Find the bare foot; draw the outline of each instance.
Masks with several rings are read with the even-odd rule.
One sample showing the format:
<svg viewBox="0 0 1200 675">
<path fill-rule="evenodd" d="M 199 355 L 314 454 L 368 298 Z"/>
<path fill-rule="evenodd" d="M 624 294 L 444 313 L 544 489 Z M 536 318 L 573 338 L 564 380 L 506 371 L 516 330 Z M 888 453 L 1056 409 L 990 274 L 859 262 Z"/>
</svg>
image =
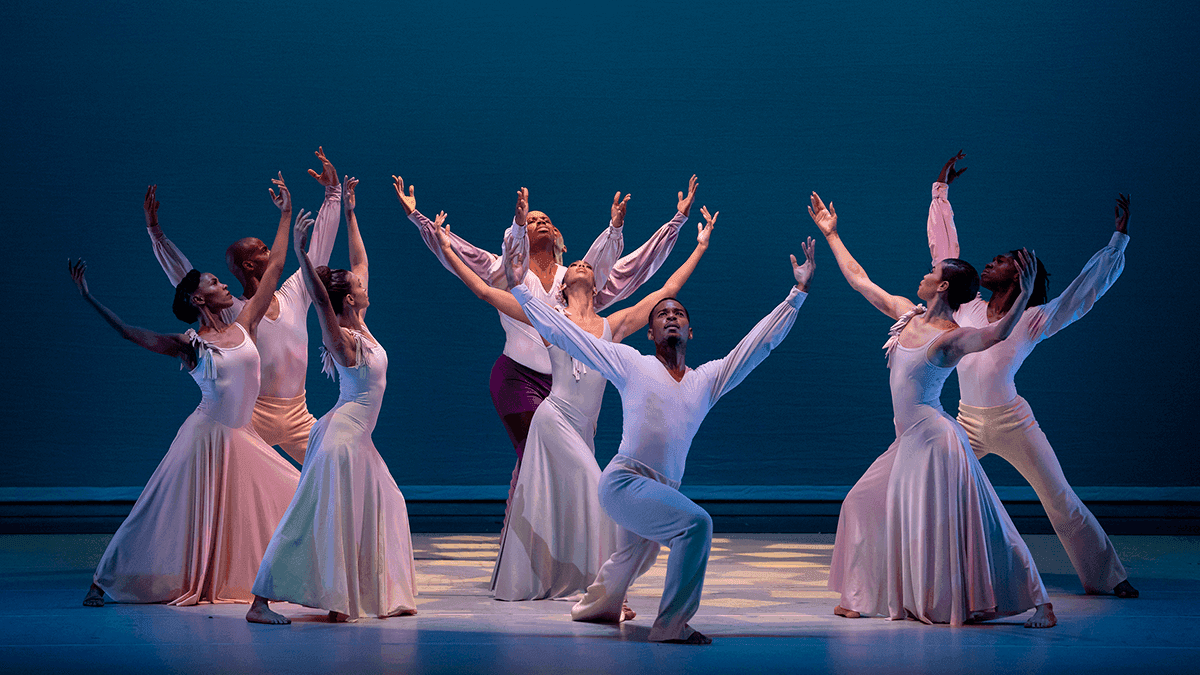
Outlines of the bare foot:
<svg viewBox="0 0 1200 675">
<path fill-rule="evenodd" d="M 269 608 L 268 601 L 260 596 L 255 597 L 246 615 L 247 622 L 271 625 L 285 625 L 291 623 L 290 619 L 273 611 Z"/>
<path fill-rule="evenodd" d="M 621 621 L 628 621 L 633 619 L 638 615 L 627 603 L 623 603 Z"/>
<path fill-rule="evenodd" d="M 1054 627 L 1057 623 L 1057 619 L 1053 611 L 1052 603 L 1044 603 L 1036 607 L 1035 614 L 1023 624 L 1027 628 L 1047 628 Z"/>
<path fill-rule="evenodd" d="M 103 607 L 105 603 L 103 590 L 94 583 L 93 583 L 86 594 L 82 604 L 88 607 Z"/>
<path fill-rule="evenodd" d="M 856 611 L 847 609 L 839 605 L 834 608 L 833 614 L 847 618 L 860 618 L 861 614 Z"/>
<path fill-rule="evenodd" d="M 663 640 L 662 643 L 674 644 L 697 645 L 707 645 L 712 643 L 712 639 L 704 635 L 698 631 L 693 630 L 692 634 L 688 638 Z"/>
<path fill-rule="evenodd" d="M 1131 599 L 1139 597 L 1139 591 L 1131 585 L 1127 579 L 1114 586 L 1113 593 L 1117 598 Z M 85 600 L 85 604 L 87 604 L 86 599 Z"/>
</svg>

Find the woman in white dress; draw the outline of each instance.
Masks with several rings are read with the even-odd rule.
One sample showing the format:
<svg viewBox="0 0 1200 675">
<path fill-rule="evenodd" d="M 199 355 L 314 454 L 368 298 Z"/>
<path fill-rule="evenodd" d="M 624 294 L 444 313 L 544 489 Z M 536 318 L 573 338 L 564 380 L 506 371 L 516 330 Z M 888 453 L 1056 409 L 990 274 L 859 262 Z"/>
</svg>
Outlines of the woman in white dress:
<svg viewBox="0 0 1200 675">
<path fill-rule="evenodd" d="M 233 305 L 233 297 L 214 275 L 191 270 L 175 289 L 174 313 L 187 324 L 200 320 L 200 330 L 168 335 L 128 325 L 91 295 L 85 277 L 86 264 L 81 260 L 70 266 L 70 273 L 82 295 L 121 336 L 153 352 L 180 359 L 202 391 L 201 403 L 185 422 L 131 510 L 104 552 L 83 605 L 103 607 L 105 594 L 119 602 L 182 605 L 250 601 L 255 572 L 272 534 L 296 488 L 299 473 L 257 435 L 250 424 L 259 386 L 259 356 L 254 342 L 283 267 L 292 210 L 290 196 L 281 178 L 274 181 L 281 193 L 270 192 L 282 215 L 261 282 L 264 291 L 247 301 L 233 323 L 225 324 L 221 311 Z M 296 222 L 313 222 L 301 211 Z"/>
<path fill-rule="evenodd" d="M 336 368 L 340 390 L 338 403 L 313 426 L 298 489 L 264 556 L 253 588 L 255 599 L 245 618 L 254 623 L 287 624 L 290 620 L 268 608 L 268 600 L 285 601 L 329 611 L 330 621 L 415 614 L 415 567 L 405 500 L 371 439 L 386 386 L 387 354 L 365 325 L 364 316 L 369 305 L 367 257 L 354 212 L 356 179 L 347 178 L 342 192 L 349 242 L 350 271 L 314 267 L 304 250 L 309 238 L 308 226 L 297 226 L 294 244 L 305 283 L 318 311 L 324 347 L 324 369 L 331 377 Z"/>
<path fill-rule="evenodd" d="M 598 493 L 601 470 L 596 460 L 593 442 L 606 379 L 551 345 L 552 393 L 538 406 L 532 419 L 519 477 L 512 494 L 508 525 L 502 538 L 491 587 L 496 599 L 515 601 L 567 597 L 584 591 L 616 547 L 616 526 L 600 507 Z M 659 302 L 678 293 L 706 251 L 717 216 L 701 208 L 707 224 L 698 226 L 697 245 L 689 258 L 660 289 L 629 308 L 615 312 L 606 319 L 596 313 L 593 300 L 596 292 L 593 270 L 589 264 L 580 260 L 567 267 L 560 310 L 581 328 L 602 339 L 619 342 L 646 325 L 650 310 Z M 528 319 L 511 293 L 491 287 L 475 274 L 454 254 L 448 226 L 441 227 L 446 215 L 441 212 L 436 219 L 439 241 L 455 272 L 476 295 L 513 319 L 528 324 Z M 523 260 L 517 260 L 506 271 L 514 288 L 524 276 Z M 528 208 L 519 192 L 518 211 Z"/>
<path fill-rule="evenodd" d="M 916 294 L 929 308 L 888 293 L 872 282 L 848 251 L 837 231 L 837 214 L 812 193 L 809 213 L 828 241 L 847 281 L 879 310 L 896 320 L 886 344 L 897 439 L 858 481 L 842 504 L 828 586 L 842 595 L 834 614 L 852 618 L 869 614 L 956 625 L 1037 610 L 1025 626 L 1045 629 L 1057 623 L 1050 601 L 1029 552 L 971 450 L 964 428 L 943 411 L 939 398 L 945 381 L 963 355 L 982 351 L 1004 340 L 1016 325 L 1032 291 L 1037 259 L 1024 250 L 1017 259 L 1022 295 L 1012 311 L 1001 320 L 984 328 L 960 328 L 953 320 L 953 311 L 976 296 L 980 278 L 967 262 L 952 258 L 938 262 L 920 283 Z"/>
</svg>

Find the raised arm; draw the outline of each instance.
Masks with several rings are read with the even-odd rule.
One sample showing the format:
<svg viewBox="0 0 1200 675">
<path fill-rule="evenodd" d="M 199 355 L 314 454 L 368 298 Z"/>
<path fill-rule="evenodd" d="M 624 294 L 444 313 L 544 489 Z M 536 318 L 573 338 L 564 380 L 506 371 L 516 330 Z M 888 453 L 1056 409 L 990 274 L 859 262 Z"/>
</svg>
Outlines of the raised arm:
<svg viewBox="0 0 1200 675">
<path fill-rule="evenodd" d="M 968 169 L 956 169 L 956 162 L 966 157 L 961 150 L 945 164 L 932 188 L 932 197 L 927 222 L 927 236 L 933 265 L 947 258 L 958 258 L 960 254 L 958 239 L 952 209 L 948 199 L 948 186 L 956 178 Z"/>
<path fill-rule="evenodd" d="M 576 325 L 568 318 L 538 299 L 534 298 L 526 286 L 521 285 L 513 288 L 512 295 L 517 299 L 532 325 L 546 341 L 564 350 L 583 363 L 599 372 L 619 389 L 624 387 L 632 358 L 641 357 L 640 353 L 628 346 L 602 340 L 592 335 Z"/>
<path fill-rule="evenodd" d="M 236 320 L 248 330 L 251 336 L 255 336 L 257 327 L 270 305 L 285 263 L 292 209 L 290 193 L 285 185 L 280 171 L 278 179 L 272 179 L 272 183 L 280 188 L 278 196 L 270 187 L 269 192 L 273 201 L 280 210 L 281 214 L 277 232 L 272 244 L 265 269 L 256 292 L 245 304 Z M 297 215 L 297 221 L 308 219 L 311 213 L 301 210 Z"/>
<path fill-rule="evenodd" d="M 451 265 L 451 269 L 467 286 L 478 297 L 512 318 L 523 323 L 530 323 L 525 313 L 518 302 L 510 292 L 489 286 L 462 261 L 454 252 L 449 225 L 442 226 L 446 217 L 445 212 L 439 212 L 435 220 L 436 232 L 444 255 Z M 513 263 L 519 265 L 519 260 Z"/>
<path fill-rule="evenodd" d="M 368 287 L 368 259 L 355 214 L 355 189 L 359 180 L 346 175 L 344 191 L 344 207 L 347 224 L 350 271 L 360 278 L 364 287 Z"/>
<path fill-rule="evenodd" d="M 86 262 L 80 259 L 73 263 L 68 258 L 68 271 L 82 296 L 120 336 L 152 352 L 182 359 L 190 369 L 196 365 L 196 352 L 187 337 L 177 334 L 164 334 L 127 324 L 113 312 L 97 300 L 90 292 L 85 278 Z"/>
<path fill-rule="evenodd" d="M 668 257 L 677 239 L 681 227 L 688 219 L 698 185 L 697 177 L 693 175 L 690 179 L 686 196 L 681 190 L 678 194 L 677 213 L 640 247 L 630 254 L 609 265 L 600 255 L 593 256 L 591 249 L 584 259 L 592 265 L 596 275 L 598 290 L 595 301 L 596 310 L 600 310 L 630 296 L 658 270 Z M 622 202 L 614 201 L 614 226 L 619 205 L 619 220 L 623 224 L 627 197 Z"/>
<path fill-rule="evenodd" d="M 457 235 L 451 235 L 452 247 L 456 254 L 474 273 L 482 278 L 492 286 L 502 288 L 505 278 L 501 256 L 489 252 L 474 246 Z M 415 186 L 409 185 L 406 193 L 402 177 L 393 175 L 394 188 L 408 218 L 417 228 L 422 240 L 448 271 L 455 272 L 450 262 L 443 252 L 437 236 L 437 226 L 416 209 Z"/>
<path fill-rule="evenodd" d="M 322 171 L 318 173 L 310 168 L 307 172 L 325 188 L 324 199 L 318 211 L 312 233 L 312 240 L 308 250 L 309 256 L 315 266 L 328 265 L 335 243 L 341 216 L 343 188 L 339 182 L 336 170 L 323 152 L 323 148 L 319 147 L 315 153 L 322 166 Z"/>
<path fill-rule="evenodd" d="M 1080 318 L 1090 310 L 1098 299 L 1106 293 L 1123 271 L 1125 261 L 1124 252 L 1128 243 L 1127 225 L 1129 214 L 1129 197 L 1120 193 L 1116 201 L 1115 212 L 1115 230 L 1108 245 L 1093 255 L 1081 272 L 1061 294 L 1045 304 L 1041 309 L 1044 319 L 1033 327 L 1037 332 L 1032 338 L 1039 341 L 1051 336 Z"/>
<path fill-rule="evenodd" d="M 356 353 L 355 346 L 348 341 L 334 310 L 326 288 L 316 273 L 316 267 L 305 250 L 308 243 L 312 220 L 298 218 L 295 224 L 293 245 L 300 267 L 299 273 L 316 310 L 322 335 L 322 341 L 327 351 L 339 364 L 349 367 L 355 365 Z"/>
<path fill-rule="evenodd" d="M 147 230 L 152 242 L 152 249 L 155 256 L 172 286 L 177 286 L 186 274 L 194 268 L 187 258 L 177 246 L 165 236 L 160 227 L 157 212 L 159 207 L 159 203 L 156 198 L 156 185 L 150 185 L 147 190 L 144 200 L 144 212 Z"/>
<path fill-rule="evenodd" d="M 1010 310 L 998 321 L 983 328 L 961 328 L 951 331 L 939 342 L 934 344 L 933 353 L 929 355 L 930 361 L 939 366 L 953 366 L 966 354 L 982 351 L 1006 339 L 1016 326 L 1024 312 L 1034 286 L 1037 268 L 1036 256 L 1023 248 L 1016 258 L 1021 292 Z"/>
<path fill-rule="evenodd" d="M 698 224 L 697 244 L 692 253 L 682 266 L 675 271 L 662 288 L 649 294 L 635 305 L 614 313 L 608 317 L 611 330 L 613 342 L 620 342 L 646 325 L 649 312 L 663 299 L 676 296 L 695 269 L 699 261 L 708 248 L 710 236 L 720 212 L 710 215 L 705 206 L 701 206 L 701 212 L 705 220 L 705 225 Z"/>
<path fill-rule="evenodd" d="M 811 204 L 808 209 L 810 215 L 828 242 L 843 275 L 852 287 L 866 298 L 872 305 L 893 319 L 897 319 L 913 307 L 914 303 L 903 297 L 891 295 L 872 282 L 865 271 L 852 256 L 840 238 L 837 228 L 837 214 L 831 202 L 828 209 L 814 191 L 810 197 Z"/>
</svg>

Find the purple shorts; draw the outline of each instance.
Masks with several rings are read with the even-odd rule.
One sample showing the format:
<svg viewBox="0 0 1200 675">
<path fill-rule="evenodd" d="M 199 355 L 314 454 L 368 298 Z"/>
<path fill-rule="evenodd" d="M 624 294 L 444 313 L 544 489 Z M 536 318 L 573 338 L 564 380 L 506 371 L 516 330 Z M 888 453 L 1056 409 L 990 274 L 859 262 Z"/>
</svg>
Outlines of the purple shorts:
<svg viewBox="0 0 1200 675">
<path fill-rule="evenodd" d="M 496 361 L 492 369 L 490 379 L 490 389 L 494 405 L 509 435 L 519 460 L 522 456 L 529 430 L 529 423 L 532 413 L 550 393 L 552 381 L 551 375 L 538 372 L 518 363 L 502 353 Z"/>
</svg>

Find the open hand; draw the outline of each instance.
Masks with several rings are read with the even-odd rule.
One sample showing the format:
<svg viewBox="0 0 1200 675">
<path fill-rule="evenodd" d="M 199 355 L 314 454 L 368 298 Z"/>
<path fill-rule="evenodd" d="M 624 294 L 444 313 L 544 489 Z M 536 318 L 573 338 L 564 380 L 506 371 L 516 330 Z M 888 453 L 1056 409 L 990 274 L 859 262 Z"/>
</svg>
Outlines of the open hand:
<svg viewBox="0 0 1200 675">
<path fill-rule="evenodd" d="M 614 196 L 613 203 L 611 209 L 611 220 L 613 228 L 622 228 L 623 222 L 626 212 L 627 204 L 632 195 L 628 194 L 622 199 L 619 190 Z"/>
<path fill-rule="evenodd" d="M 690 209 L 693 203 L 698 183 L 696 174 L 689 179 L 688 190 L 686 197 L 683 192 L 678 192 L 678 199 L 677 210 L 686 216 L 690 216 Z"/>
<path fill-rule="evenodd" d="M 967 166 L 960 170 L 956 170 L 956 162 L 966 157 L 965 153 L 961 150 L 945 164 L 939 174 L 937 181 L 948 185 L 956 178 L 967 170 Z"/>
<path fill-rule="evenodd" d="M 698 231 L 697 240 L 697 244 L 706 248 L 708 246 L 711 233 L 714 228 L 716 220 L 719 215 L 719 211 L 710 215 L 706 207 L 702 205 L 701 209 L 701 213 L 705 221 L 704 225 L 697 224 Z"/>
<path fill-rule="evenodd" d="M 68 271 L 72 279 L 82 296 L 86 297 L 89 293 L 85 275 L 87 264 L 82 258 L 73 263 L 68 257 Z"/>
<path fill-rule="evenodd" d="M 514 222 L 520 227 L 526 227 L 529 209 L 528 202 L 528 198 L 529 192 L 527 188 L 522 187 L 518 190 L 517 199 L 514 216 Z"/>
<path fill-rule="evenodd" d="M 444 224 L 448 215 L 443 211 L 439 211 L 434 220 L 435 232 L 438 241 L 442 248 L 447 254 L 456 255 L 452 250 L 450 236 L 449 238 L 450 229 L 449 225 Z"/>
<path fill-rule="evenodd" d="M 404 183 L 402 177 L 393 175 L 394 187 L 399 200 L 407 215 L 411 215 L 416 209 L 415 189 L 415 185 L 409 185 L 407 194 L 405 194 Z"/>
<path fill-rule="evenodd" d="M 312 227 L 315 221 L 311 217 L 311 212 L 305 212 L 302 208 L 296 215 L 293 233 L 295 247 L 297 251 L 304 251 L 309 242 Z"/>
<path fill-rule="evenodd" d="M 1023 248 L 1017 254 L 1015 261 L 1016 266 L 1018 270 L 1018 278 L 1022 295 L 1027 296 L 1031 294 L 1035 284 L 1038 268 L 1038 264 L 1035 253 Z"/>
<path fill-rule="evenodd" d="M 343 184 L 342 197 L 343 210 L 348 215 L 354 211 L 355 207 L 355 189 L 358 183 L 358 179 L 350 176 L 345 176 Z"/>
<path fill-rule="evenodd" d="M 281 211 L 290 215 L 292 208 L 290 192 L 285 184 L 280 171 L 276 179 L 272 179 L 272 183 L 279 188 L 278 196 L 273 189 L 269 187 L 269 192 L 272 200 Z"/>
<path fill-rule="evenodd" d="M 1129 217 L 1129 196 L 1124 194 L 1119 193 L 1114 209 L 1115 217 L 1115 230 L 1123 234 L 1127 234 L 1127 225 Z"/>
<path fill-rule="evenodd" d="M 331 187 L 337 184 L 338 180 L 336 171 L 323 152 L 323 148 L 319 146 L 318 150 L 314 153 L 322 164 L 322 170 L 319 174 L 315 171 L 309 168 L 308 173 L 322 185 L 326 187 Z"/>
<path fill-rule="evenodd" d="M 810 205 L 808 209 L 809 214 L 824 236 L 829 237 L 837 233 L 837 215 L 832 203 L 827 208 L 817 193 L 812 192 L 810 196 Z"/>
<path fill-rule="evenodd" d="M 808 237 L 806 241 L 801 245 L 806 258 L 804 264 L 799 264 L 794 254 L 790 256 L 793 272 L 797 287 L 804 292 L 808 292 L 808 287 L 815 270 L 815 242 L 812 237 Z"/>
<path fill-rule="evenodd" d="M 156 227 L 158 224 L 157 212 L 159 207 L 159 203 L 156 199 L 156 185 L 150 185 L 147 190 L 144 201 L 144 212 L 147 228 Z"/>
</svg>

